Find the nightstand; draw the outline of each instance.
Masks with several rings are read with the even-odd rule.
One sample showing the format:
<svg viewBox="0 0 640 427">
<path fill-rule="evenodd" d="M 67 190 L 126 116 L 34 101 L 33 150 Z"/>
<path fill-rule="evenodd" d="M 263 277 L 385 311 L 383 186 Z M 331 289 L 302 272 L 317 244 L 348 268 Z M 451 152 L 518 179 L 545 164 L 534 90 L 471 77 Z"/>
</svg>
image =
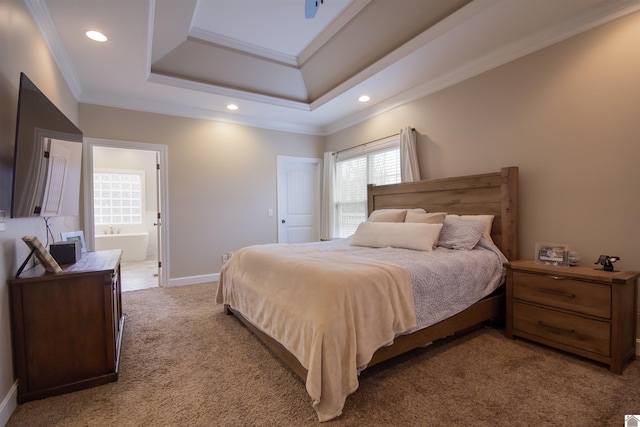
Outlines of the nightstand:
<svg viewBox="0 0 640 427">
<path fill-rule="evenodd" d="M 626 363 L 635 358 L 637 295 L 636 283 L 640 273 L 623 271 L 609 272 L 584 266 L 563 267 L 546 265 L 524 260 L 506 263 L 507 320 L 505 335 L 509 338 L 520 337 L 585 357 L 609 365 L 612 372 L 621 374 Z"/>
</svg>

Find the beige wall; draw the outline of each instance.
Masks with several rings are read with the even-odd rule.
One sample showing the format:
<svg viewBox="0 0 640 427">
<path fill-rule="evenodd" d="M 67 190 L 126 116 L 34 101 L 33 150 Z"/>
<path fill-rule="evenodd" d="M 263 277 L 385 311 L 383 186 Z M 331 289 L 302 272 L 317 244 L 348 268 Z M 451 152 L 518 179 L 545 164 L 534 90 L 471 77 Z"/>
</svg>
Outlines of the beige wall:
<svg viewBox="0 0 640 427">
<path fill-rule="evenodd" d="M 175 279 L 219 273 L 222 264 L 221 255 L 251 244 L 277 242 L 276 155 L 322 158 L 322 138 L 318 137 L 267 130 L 225 123 L 191 119 L 96 106 L 87 104 L 79 104 L 80 127 L 87 137 L 159 144 L 168 146 L 169 208 L 169 241 L 170 279 Z M 274 217 L 267 216 L 268 209 L 274 209 Z"/>
<path fill-rule="evenodd" d="M 536 241 L 565 243 L 581 254 L 583 264 L 590 265 L 602 254 L 621 256 L 618 268 L 640 270 L 640 225 L 640 200 L 638 190 L 640 180 L 640 12 L 588 32 L 376 117 L 359 125 L 332 135 L 327 140 L 327 150 L 338 149 L 395 133 L 403 126 L 414 126 L 418 133 L 418 151 L 424 179 L 494 171 L 503 166 L 515 165 L 520 167 L 521 257 L 532 258 Z"/>
<path fill-rule="evenodd" d="M 20 72 L 25 72 L 30 78 L 67 117 L 77 124 L 77 104 L 50 54 L 47 46 L 24 4 L 19 0 L 1 0 L 0 5 L 0 185 L 1 199 L 5 199 L 11 184 L 11 176 Z M 3 400 L 14 391 L 13 387 L 15 383 L 12 364 L 9 307 L 9 292 L 6 280 L 14 275 L 19 265 L 28 255 L 27 246 L 19 239 L 25 235 L 35 235 L 46 242 L 44 221 L 39 219 L 7 219 L 7 231 L 0 233 L 0 402 L 5 401 L 5 405 L 0 407 L 0 425 L 3 425 L 15 405 L 15 399 Z M 79 217 L 67 217 L 53 219 L 53 232 L 59 239 L 59 232 L 79 229 Z M 3 204 L 2 209 L 10 210 Z"/>
</svg>

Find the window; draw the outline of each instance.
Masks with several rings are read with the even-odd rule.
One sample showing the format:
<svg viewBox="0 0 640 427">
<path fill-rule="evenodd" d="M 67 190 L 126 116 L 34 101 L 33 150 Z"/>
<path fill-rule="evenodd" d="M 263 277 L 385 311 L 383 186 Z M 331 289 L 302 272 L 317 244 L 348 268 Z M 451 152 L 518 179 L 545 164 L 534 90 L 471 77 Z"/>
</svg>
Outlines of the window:
<svg viewBox="0 0 640 427">
<path fill-rule="evenodd" d="M 383 185 L 401 182 L 399 144 L 396 138 L 391 143 L 379 144 L 376 149 L 350 156 L 347 155 L 336 159 L 335 199 L 335 237 L 348 237 L 356 231 L 358 225 L 367 219 L 367 184 Z"/>
<path fill-rule="evenodd" d="M 117 225 L 138 224 L 142 224 L 143 188 L 143 183 L 144 173 L 135 171 L 122 172 L 98 172 L 94 173 L 93 185 L 94 187 L 94 219 L 96 225 Z"/>
</svg>

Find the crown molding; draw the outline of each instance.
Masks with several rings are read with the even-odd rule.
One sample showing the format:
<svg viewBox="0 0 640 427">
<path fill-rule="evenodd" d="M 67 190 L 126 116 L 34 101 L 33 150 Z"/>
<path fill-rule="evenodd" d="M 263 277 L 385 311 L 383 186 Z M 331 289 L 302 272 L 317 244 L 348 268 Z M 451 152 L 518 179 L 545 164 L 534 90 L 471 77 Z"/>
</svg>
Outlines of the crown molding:
<svg viewBox="0 0 640 427">
<path fill-rule="evenodd" d="M 483 0 L 470 3 L 437 23 L 377 61 L 335 87 L 311 103 L 311 110 L 315 110 L 359 84 L 394 64 L 398 61 L 407 56 L 441 36 L 454 29 L 460 24 L 497 3 L 500 0 Z"/>
<path fill-rule="evenodd" d="M 405 104 L 432 94 L 519 58 L 630 14 L 640 11 L 640 0 L 630 0 L 622 4 L 611 4 L 606 2 L 599 7 L 576 17 L 552 29 L 538 32 L 528 37 L 518 40 L 503 48 L 478 58 L 439 77 L 406 90 L 366 109 L 337 121 L 322 128 L 325 136 L 335 133 L 360 123 Z"/>
<path fill-rule="evenodd" d="M 150 82 L 187 89 L 247 100 L 293 109 L 306 111 L 310 111 L 310 105 L 306 103 L 245 91 L 200 82 L 151 72 L 146 80 Z"/>
<path fill-rule="evenodd" d="M 147 80 L 149 79 L 151 72 L 152 61 L 153 55 L 153 34 L 154 30 L 155 18 L 156 0 L 149 0 L 148 6 L 147 17 L 147 38 L 146 42 L 145 63 L 145 75 Z"/>
<path fill-rule="evenodd" d="M 208 43 L 213 45 L 227 48 L 246 55 L 251 55 L 259 58 L 268 60 L 297 68 L 298 64 L 298 59 L 294 56 L 288 55 L 284 53 L 268 49 L 249 43 L 244 42 L 228 37 L 217 34 L 198 28 L 191 28 L 188 35 L 194 39 Z"/>
<path fill-rule="evenodd" d="M 44 0 L 25 0 L 25 3 L 30 13 L 37 25 L 50 52 L 53 57 L 76 100 L 78 100 L 83 90 L 74 67 L 56 29 Z"/>
<path fill-rule="evenodd" d="M 286 132 L 323 136 L 323 129 L 318 126 L 301 125 L 297 123 L 266 119 L 258 117 L 249 117 L 202 108 L 179 105 L 169 102 L 145 99 L 138 97 L 129 97 L 118 94 L 110 94 L 83 92 L 83 99 L 79 102 L 100 106 L 180 117 L 202 120 L 209 120 L 241 125 Z"/>
<path fill-rule="evenodd" d="M 193 38 L 207 42 L 217 46 L 225 47 L 236 51 L 298 68 L 303 64 L 336 34 L 372 0 L 354 0 L 349 6 L 316 37 L 297 57 L 273 50 L 268 49 L 249 43 L 243 42 L 233 38 L 227 37 L 196 27 L 192 27 L 189 31 L 188 35 Z"/>
</svg>

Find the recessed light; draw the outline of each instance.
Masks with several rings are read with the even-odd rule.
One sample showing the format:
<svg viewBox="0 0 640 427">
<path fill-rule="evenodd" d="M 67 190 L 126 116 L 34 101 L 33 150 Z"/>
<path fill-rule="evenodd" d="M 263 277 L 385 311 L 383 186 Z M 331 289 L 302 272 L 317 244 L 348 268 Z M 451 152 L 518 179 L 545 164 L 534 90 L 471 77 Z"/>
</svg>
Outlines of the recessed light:
<svg viewBox="0 0 640 427">
<path fill-rule="evenodd" d="M 107 41 L 107 37 L 102 33 L 98 31 L 90 30 L 85 33 L 87 37 L 95 41 L 102 42 L 103 42 Z"/>
<path fill-rule="evenodd" d="M 228 104 L 226 107 L 227 109 L 232 110 L 238 110 L 239 107 L 235 104 Z"/>
<path fill-rule="evenodd" d="M 366 95 L 363 95 L 358 98 L 358 100 L 361 102 L 368 102 L 370 99 L 370 97 Z"/>
</svg>

